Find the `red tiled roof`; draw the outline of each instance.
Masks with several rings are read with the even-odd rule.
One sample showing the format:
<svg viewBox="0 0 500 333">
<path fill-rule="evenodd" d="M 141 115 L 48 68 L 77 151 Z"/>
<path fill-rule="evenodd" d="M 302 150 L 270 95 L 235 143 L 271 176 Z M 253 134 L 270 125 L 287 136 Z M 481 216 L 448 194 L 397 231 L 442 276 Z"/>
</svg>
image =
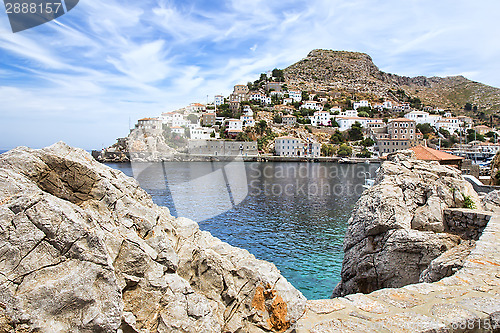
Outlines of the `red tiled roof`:
<svg viewBox="0 0 500 333">
<path fill-rule="evenodd" d="M 421 160 L 430 161 L 448 161 L 453 160 L 457 161 L 465 159 L 464 158 L 457 156 L 441 151 L 419 145 L 415 147 L 409 148 L 414 151 L 417 159 Z"/>
</svg>

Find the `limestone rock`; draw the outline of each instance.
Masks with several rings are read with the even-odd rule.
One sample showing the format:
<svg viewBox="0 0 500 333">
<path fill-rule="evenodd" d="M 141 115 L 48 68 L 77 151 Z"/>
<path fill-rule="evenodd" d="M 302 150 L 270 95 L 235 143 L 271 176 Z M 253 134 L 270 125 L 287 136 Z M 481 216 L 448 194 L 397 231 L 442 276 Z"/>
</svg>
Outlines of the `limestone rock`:
<svg viewBox="0 0 500 333">
<path fill-rule="evenodd" d="M 39 151 L 21 147 L 0 155 L 0 330 L 13 333 L 15 328 L 43 332 L 117 332 L 118 328 L 125 332 L 254 332 L 285 331 L 304 313 L 306 300 L 279 272 L 273 264 L 258 260 L 246 250 L 235 248 L 200 230 L 195 222 L 182 218 L 174 219 L 166 208 L 156 206 L 134 179 L 98 163 L 85 151 L 59 143 Z"/>
<path fill-rule="evenodd" d="M 491 185 L 500 185 L 500 152 L 498 152 L 494 158 L 491 164 L 491 170 L 490 174 L 491 180 Z"/>
<path fill-rule="evenodd" d="M 496 213 L 500 213 L 500 190 L 496 190 L 487 194 L 482 200 L 482 204 L 485 210 L 491 211 Z"/>
<path fill-rule="evenodd" d="M 429 283 L 436 282 L 445 277 L 451 276 L 464 266 L 465 260 L 472 250 L 476 241 L 470 240 L 468 241 L 464 241 L 457 246 L 450 249 L 432 261 L 426 270 L 423 271 L 419 279 L 419 282 L 425 282 Z"/>
<path fill-rule="evenodd" d="M 345 254 L 342 270 L 342 279 L 333 292 L 334 297 L 360 292 L 368 293 L 378 289 L 390 287 L 395 288 L 418 282 L 421 274 L 435 258 L 459 244 L 461 240 L 459 236 L 449 234 L 444 232 L 446 228 L 443 217 L 443 209 L 450 207 L 463 207 L 464 198 L 468 196 L 479 208 L 479 198 L 469 183 L 463 179 L 458 170 L 451 167 L 440 165 L 436 162 L 425 162 L 414 159 L 414 155 L 410 150 L 400 153 L 389 155 L 388 160 L 380 167 L 375 184 L 372 188 L 365 191 L 358 201 L 349 220 L 344 245 Z"/>
</svg>

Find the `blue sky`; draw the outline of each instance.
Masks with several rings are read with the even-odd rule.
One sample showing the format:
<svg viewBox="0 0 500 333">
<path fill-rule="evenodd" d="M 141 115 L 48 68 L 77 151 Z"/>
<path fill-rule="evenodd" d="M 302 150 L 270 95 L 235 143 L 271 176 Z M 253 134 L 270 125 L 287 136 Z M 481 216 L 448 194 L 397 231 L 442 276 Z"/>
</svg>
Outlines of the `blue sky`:
<svg viewBox="0 0 500 333">
<path fill-rule="evenodd" d="M 219 93 L 228 94 L 233 84 L 256 80 L 259 73 L 275 68 L 282 68 L 305 57 L 310 50 L 318 48 L 367 52 L 382 70 L 403 75 L 447 76 L 460 74 L 477 81 L 500 87 L 500 27 L 498 20 L 500 0 L 465 1 L 461 0 L 364 0 L 218 1 L 178 1 L 80 0 L 78 6 L 57 20 L 13 35 L 3 9 L 0 14 L 0 150 L 22 145 L 39 148 L 60 140 L 87 149 L 99 149 L 114 143 L 115 138 L 127 135 L 129 124 L 144 116 L 155 116 L 194 102 L 203 102 Z"/>
</svg>

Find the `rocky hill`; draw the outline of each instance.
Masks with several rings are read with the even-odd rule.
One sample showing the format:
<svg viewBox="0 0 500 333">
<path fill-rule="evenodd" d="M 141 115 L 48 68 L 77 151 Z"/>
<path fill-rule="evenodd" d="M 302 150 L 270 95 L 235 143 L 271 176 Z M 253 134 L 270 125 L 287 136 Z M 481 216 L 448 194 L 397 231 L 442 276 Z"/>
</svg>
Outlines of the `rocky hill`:
<svg viewBox="0 0 500 333">
<path fill-rule="evenodd" d="M 407 77 L 383 72 L 374 64 L 370 56 L 363 53 L 343 51 L 321 50 L 313 50 L 303 59 L 285 69 L 284 73 L 287 83 L 292 86 L 297 86 L 303 89 L 311 89 L 364 94 L 373 100 L 383 98 L 398 99 L 391 92 L 402 88 L 409 96 L 420 98 L 424 104 L 436 107 L 448 108 L 457 110 L 462 109 L 467 102 L 478 106 L 479 110 L 489 113 L 500 110 L 500 89 L 469 80 L 462 76 L 444 77 L 434 77 L 428 78 L 423 76 L 413 77 Z"/>
</svg>

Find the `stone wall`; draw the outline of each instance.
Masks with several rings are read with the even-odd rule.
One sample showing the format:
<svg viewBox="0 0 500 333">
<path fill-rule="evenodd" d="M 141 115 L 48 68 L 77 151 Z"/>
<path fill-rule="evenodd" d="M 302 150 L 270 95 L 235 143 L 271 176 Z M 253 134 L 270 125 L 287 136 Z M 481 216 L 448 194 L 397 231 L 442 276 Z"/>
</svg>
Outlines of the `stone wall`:
<svg viewBox="0 0 500 333">
<path fill-rule="evenodd" d="M 487 224 L 491 218 L 493 214 L 492 212 L 472 210 L 472 209 L 449 208 L 444 210 L 444 223 L 446 232 L 458 235 L 465 240 L 478 240 Z"/>
</svg>

